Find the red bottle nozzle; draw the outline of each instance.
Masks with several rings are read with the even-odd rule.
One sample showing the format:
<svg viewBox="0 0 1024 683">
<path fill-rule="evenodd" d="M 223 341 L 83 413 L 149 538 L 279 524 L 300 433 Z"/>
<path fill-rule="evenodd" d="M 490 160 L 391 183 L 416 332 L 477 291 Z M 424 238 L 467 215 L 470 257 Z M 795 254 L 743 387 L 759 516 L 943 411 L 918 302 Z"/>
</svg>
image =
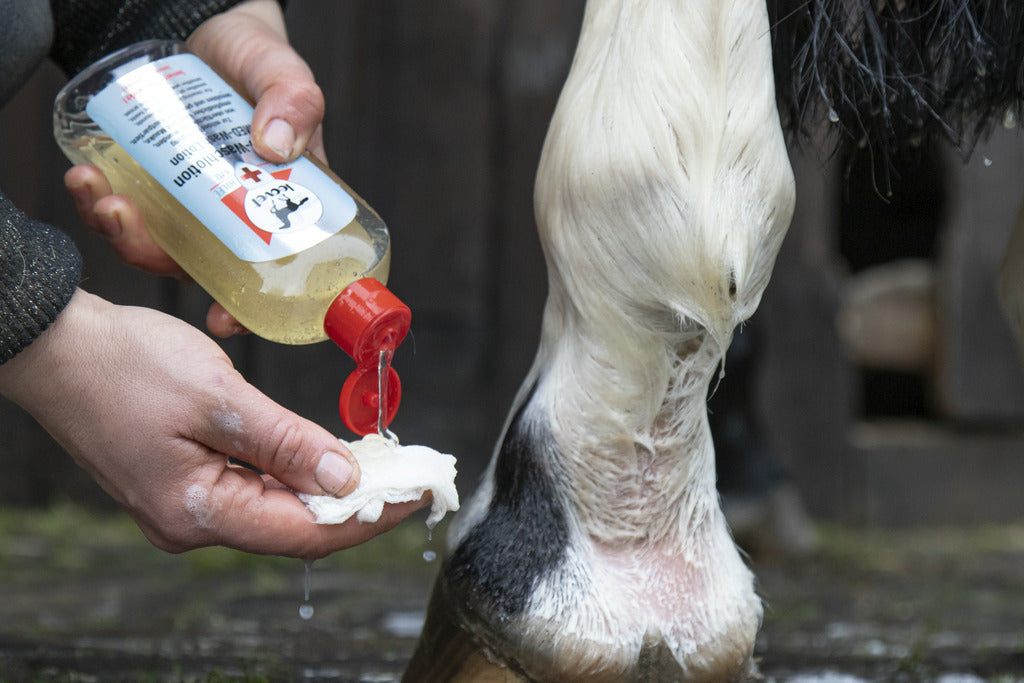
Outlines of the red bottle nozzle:
<svg viewBox="0 0 1024 683">
<path fill-rule="evenodd" d="M 380 350 L 393 351 L 403 340 L 411 324 L 411 310 L 375 278 L 365 278 L 351 283 L 331 304 L 325 316 L 324 328 L 329 337 L 361 366 L 377 365 Z"/>
<path fill-rule="evenodd" d="M 358 367 L 344 383 L 339 403 L 341 417 L 347 427 L 357 434 L 364 435 L 376 431 L 378 424 L 379 391 L 377 370 L 381 351 L 392 353 L 407 335 L 411 322 L 411 310 L 375 278 L 365 278 L 351 283 L 331 304 L 325 316 L 324 330 L 331 339 L 356 361 Z M 401 395 L 400 381 L 396 372 L 388 366 L 385 423 L 390 423 L 397 411 Z"/>
</svg>

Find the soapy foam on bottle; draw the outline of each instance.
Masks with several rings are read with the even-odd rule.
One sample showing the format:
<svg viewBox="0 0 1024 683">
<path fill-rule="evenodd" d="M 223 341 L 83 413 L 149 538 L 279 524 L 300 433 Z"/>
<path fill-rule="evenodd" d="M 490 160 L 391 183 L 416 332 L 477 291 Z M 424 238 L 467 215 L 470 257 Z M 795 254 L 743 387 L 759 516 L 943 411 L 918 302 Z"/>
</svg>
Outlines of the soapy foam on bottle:
<svg viewBox="0 0 1024 683">
<path fill-rule="evenodd" d="M 371 434 L 358 441 L 344 442 L 359 464 L 361 475 L 359 484 L 355 491 L 341 498 L 303 494 L 297 495 L 315 515 L 319 524 L 341 524 L 355 515 L 360 522 L 372 523 L 378 521 L 385 504 L 419 500 L 428 490 L 432 493 L 433 502 L 426 524 L 431 528 L 450 511 L 459 510 L 458 494 L 454 481 L 456 475 L 455 458 L 424 446 L 400 446 L 377 434 Z"/>
</svg>

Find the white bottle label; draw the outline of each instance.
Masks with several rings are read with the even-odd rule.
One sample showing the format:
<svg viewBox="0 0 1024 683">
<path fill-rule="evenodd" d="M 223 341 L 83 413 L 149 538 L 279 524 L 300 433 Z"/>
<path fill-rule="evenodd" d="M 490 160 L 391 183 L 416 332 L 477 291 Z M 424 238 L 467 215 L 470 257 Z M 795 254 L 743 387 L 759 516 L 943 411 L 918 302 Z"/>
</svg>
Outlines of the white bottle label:
<svg viewBox="0 0 1024 683">
<path fill-rule="evenodd" d="M 249 132 L 254 109 L 194 54 L 177 54 L 149 63 L 117 78 L 92 98 L 85 108 L 89 116 L 238 257 L 249 262 L 268 261 L 292 255 L 310 247 L 343 229 L 356 216 L 357 206 L 352 196 L 303 156 L 288 165 L 271 164 L 255 154 Z"/>
</svg>

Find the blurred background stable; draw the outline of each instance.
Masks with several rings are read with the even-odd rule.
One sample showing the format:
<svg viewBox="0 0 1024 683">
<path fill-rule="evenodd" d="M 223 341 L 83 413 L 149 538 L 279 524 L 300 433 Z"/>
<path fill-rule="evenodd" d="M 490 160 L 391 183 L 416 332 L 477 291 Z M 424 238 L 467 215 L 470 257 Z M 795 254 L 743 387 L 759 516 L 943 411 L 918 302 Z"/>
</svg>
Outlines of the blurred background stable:
<svg viewBox="0 0 1024 683">
<path fill-rule="evenodd" d="M 949 148 L 924 150 L 922 165 L 905 169 L 892 197 L 881 198 L 873 187 L 867 163 L 855 163 L 848 178 L 844 158 L 828 159 L 810 148 L 793 152 L 799 198 L 796 215 L 756 321 L 760 340 L 754 405 L 769 444 L 787 465 L 814 518 L 881 526 L 1024 521 L 1024 372 L 995 298 L 994 275 L 1022 193 L 1024 146 L 1017 131 L 999 128 L 966 164 Z M 391 229 L 393 252 L 390 286 L 413 310 L 412 334 L 393 361 L 403 380 L 403 402 L 393 427 L 404 443 L 424 443 L 459 457 L 461 492 L 473 490 L 486 464 L 515 391 L 534 354 L 547 282 L 532 212 L 532 185 L 546 126 L 571 61 L 583 7 L 583 0 L 445 1 L 352 0 L 342 3 L 290 0 L 287 15 L 292 42 L 313 68 L 326 97 L 325 139 L 329 165 L 380 213 Z M 209 298 L 199 287 L 141 273 L 120 263 L 103 241 L 80 225 L 60 180 L 68 165 L 51 137 L 51 106 L 64 77 L 47 63 L 0 115 L 0 186 L 32 217 L 62 226 L 74 236 L 85 257 L 85 288 L 118 303 L 157 307 L 202 328 Z M 337 395 L 353 363 L 331 343 L 289 348 L 249 336 L 224 341 L 223 346 L 243 375 L 278 402 L 349 439 L 337 413 Z M 69 499 L 104 506 L 113 504 L 31 419 L 9 402 L 0 402 L 0 422 L 6 471 L 0 482 L 0 506 L 41 506 Z"/>
</svg>

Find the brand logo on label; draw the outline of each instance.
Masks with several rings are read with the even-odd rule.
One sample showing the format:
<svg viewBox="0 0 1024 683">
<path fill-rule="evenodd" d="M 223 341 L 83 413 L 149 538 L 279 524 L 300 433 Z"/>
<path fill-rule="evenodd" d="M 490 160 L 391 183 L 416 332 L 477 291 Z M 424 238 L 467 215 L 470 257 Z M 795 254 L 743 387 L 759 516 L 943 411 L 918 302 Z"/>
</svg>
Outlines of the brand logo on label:
<svg viewBox="0 0 1024 683">
<path fill-rule="evenodd" d="M 238 163 L 235 167 L 235 174 L 245 192 L 242 208 L 250 222 L 259 229 L 269 233 L 293 232 L 316 223 L 323 215 L 323 205 L 317 196 L 307 188 L 289 179 L 290 169 L 271 173 L 254 164 Z"/>
</svg>

